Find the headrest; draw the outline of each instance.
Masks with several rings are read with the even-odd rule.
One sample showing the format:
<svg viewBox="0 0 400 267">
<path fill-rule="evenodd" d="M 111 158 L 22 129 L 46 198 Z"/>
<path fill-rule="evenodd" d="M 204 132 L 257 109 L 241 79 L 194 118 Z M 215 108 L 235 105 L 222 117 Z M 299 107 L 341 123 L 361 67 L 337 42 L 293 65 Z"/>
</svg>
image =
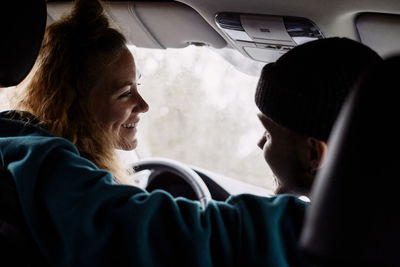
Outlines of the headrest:
<svg viewBox="0 0 400 267">
<path fill-rule="evenodd" d="M 377 265 L 382 266 L 398 264 L 400 235 L 399 189 L 398 185 L 400 160 L 400 130 L 398 126 L 400 107 L 398 103 L 398 91 L 399 87 L 398 71 L 400 67 L 400 55 L 386 60 L 375 67 L 361 82 L 342 109 L 329 141 L 329 148 L 324 167 L 319 174 L 311 196 L 313 200 L 307 214 L 301 238 L 301 244 L 304 252 L 320 264 L 327 265 Z"/>
<path fill-rule="evenodd" d="M 45 0 L 21 0 L 13 1 L 2 1 L 0 11 L 0 34 L 1 38 L 0 47 L 0 87 L 6 87 L 16 85 L 22 81 L 32 68 L 40 48 L 44 33 L 47 17 Z"/>
</svg>

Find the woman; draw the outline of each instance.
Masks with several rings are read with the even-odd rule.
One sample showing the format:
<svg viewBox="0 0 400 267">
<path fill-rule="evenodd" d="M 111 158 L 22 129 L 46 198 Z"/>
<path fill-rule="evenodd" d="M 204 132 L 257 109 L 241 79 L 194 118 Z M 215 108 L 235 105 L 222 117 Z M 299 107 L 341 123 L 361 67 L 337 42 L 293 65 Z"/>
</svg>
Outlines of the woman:
<svg viewBox="0 0 400 267">
<path fill-rule="evenodd" d="M 306 204 L 294 197 L 285 196 L 269 199 L 248 195 L 232 197 L 226 202 L 212 202 L 203 210 L 198 203 L 182 198 L 173 199 L 171 195 L 159 190 L 148 193 L 137 187 L 112 183 L 112 173 L 100 169 L 90 161 L 80 156 L 75 146 L 63 138 L 56 137 L 35 124 L 34 119 L 27 123 L 14 118 L 4 118 L 0 113 L 0 167 L 15 187 L 17 201 L 21 207 L 21 213 L 27 228 L 46 264 L 29 264 L 33 266 L 242 266 L 303 266 L 306 262 L 298 247 L 297 240 L 300 233 Z M 123 37 L 115 31 L 111 30 L 96 1 L 88 0 L 87 10 L 80 10 L 84 4 L 79 2 L 72 15 L 48 29 L 35 74 L 28 85 L 28 95 L 21 104 L 38 117 L 42 125 L 57 135 L 66 137 L 75 143 L 83 154 L 105 168 L 112 169 L 114 147 L 135 148 L 134 131 L 139 113 L 147 110 L 147 105 L 136 92 L 133 60 L 126 49 Z M 11 203 L 0 194 L 7 207 Z M 25 257 L 27 253 L 18 250 L 18 255 Z M 107 145 L 109 136 L 113 140 Z M 76 48 L 68 48 L 66 43 Z M 113 172 L 120 179 L 119 173 Z"/>
<path fill-rule="evenodd" d="M 148 111 L 148 105 L 138 93 L 135 66 L 134 60 L 126 45 L 126 39 L 120 32 L 110 27 L 109 22 L 100 3 L 96 1 L 77 1 L 71 14 L 59 21 L 54 23 L 47 28 L 38 59 L 28 81 L 23 97 L 19 103 L 18 108 L 29 112 L 38 118 L 41 126 L 55 135 L 68 139 L 75 144 L 82 155 L 96 164 L 99 168 L 111 171 L 119 182 L 127 183 L 128 173 L 118 162 L 115 149 L 132 150 L 137 146 L 136 133 L 136 127 L 139 120 L 139 114 Z"/>
</svg>

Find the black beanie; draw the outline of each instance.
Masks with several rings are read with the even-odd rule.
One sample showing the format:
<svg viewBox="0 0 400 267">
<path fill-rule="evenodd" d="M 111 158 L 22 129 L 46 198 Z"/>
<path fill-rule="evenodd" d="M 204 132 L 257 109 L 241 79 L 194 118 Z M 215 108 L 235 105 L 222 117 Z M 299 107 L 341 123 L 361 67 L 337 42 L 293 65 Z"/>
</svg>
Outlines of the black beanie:
<svg viewBox="0 0 400 267">
<path fill-rule="evenodd" d="M 361 43 L 344 38 L 328 38 L 309 42 L 294 48 L 282 56 L 274 63 L 270 63 L 264 66 L 256 89 L 255 102 L 262 113 L 278 124 L 295 132 L 326 141 L 342 105 L 351 89 L 362 73 L 366 71 L 368 67 L 382 60 L 377 53 Z"/>
</svg>

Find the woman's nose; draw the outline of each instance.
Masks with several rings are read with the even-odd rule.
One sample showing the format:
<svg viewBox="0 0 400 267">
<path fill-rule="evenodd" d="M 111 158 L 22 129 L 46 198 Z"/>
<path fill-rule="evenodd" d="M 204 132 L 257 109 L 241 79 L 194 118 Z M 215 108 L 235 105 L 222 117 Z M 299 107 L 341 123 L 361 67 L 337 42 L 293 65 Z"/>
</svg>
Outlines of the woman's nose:
<svg viewBox="0 0 400 267">
<path fill-rule="evenodd" d="M 143 99 L 142 98 L 143 106 L 142 111 L 140 112 L 144 113 L 148 111 L 149 110 L 149 106 L 145 100 Z"/>
<path fill-rule="evenodd" d="M 138 94 L 138 101 L 136 106 L 135 104 L 134 111 L 140 113 L 144 113 L 148 111 L 149 110 L 149 106 L 145 100 L 141 97 L 142 96 Z"/>
</svg>

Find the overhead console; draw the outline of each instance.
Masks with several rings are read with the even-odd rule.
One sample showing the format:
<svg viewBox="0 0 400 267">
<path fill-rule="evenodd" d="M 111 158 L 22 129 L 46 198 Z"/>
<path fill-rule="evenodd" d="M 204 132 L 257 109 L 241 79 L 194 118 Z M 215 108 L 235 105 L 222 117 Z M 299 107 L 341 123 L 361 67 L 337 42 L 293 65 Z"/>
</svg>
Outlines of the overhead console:
<svg viewBox="0 0 400 267">
<path fill-rule="evenodd" d="M 216 23 L 232 42 L 233 45 L 244 54 L 255 60 L 265 62 L 272 62 L 297 45 L 314 40 L 324 38 L 320 30 L 308 19 L 297 17 L 274 16 L 266 15 L 259 15 L 232 13 L 224 13 L 217 14 L 216 19 Z"/>
</svg>

